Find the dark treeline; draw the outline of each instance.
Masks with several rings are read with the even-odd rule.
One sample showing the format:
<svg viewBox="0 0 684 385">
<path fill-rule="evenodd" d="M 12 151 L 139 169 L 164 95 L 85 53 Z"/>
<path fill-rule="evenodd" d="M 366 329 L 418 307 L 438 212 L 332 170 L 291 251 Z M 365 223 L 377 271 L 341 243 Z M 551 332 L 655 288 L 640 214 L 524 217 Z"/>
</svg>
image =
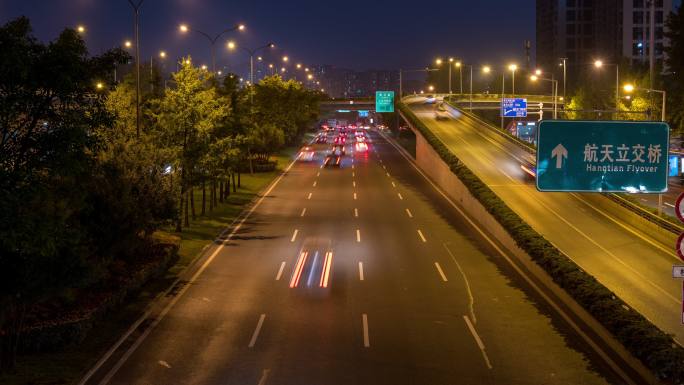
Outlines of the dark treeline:
<svg viewBox="0 0 684 385">
<path fill-rule="evenodd" d="M 211 73 L 193 66 L 189 57 L 183 60 L 179 70 L 165 83 L 156 68 L 143 82 L 141 130 L 136 130 L 135 85 L 131 75 L 116 85 L 113 80 L 116 66 L 132 60 L 127 53 L 117 48 L 98 56 L 89 56 L 84 40 L 73 30 L 67 29 L 49 44 L 36 41 L 27 18 L 15 19 L 0 28 L 0 202 L 0 368 L 14 365 L 22 331 L 30 323 L 36 309 L 78 301 L 79 293 L 110 281 L 114 274 L 123 274 L 148 252 L 157 229 L 184 229 L 194 218 L 216 208 L 237 186 L 242 172 L 254 172 L 272 167 L 269 157 L 286 145 L 295 144 L 317 116 L 320 95 L 293 81 L 284 81 L 278 76 L 266 78 L 253 87 L 242 87 L 234 74 L 218 79 Z M 195 191 L 201 190 L 201 202 L 195 202 Z"/>
</svg>

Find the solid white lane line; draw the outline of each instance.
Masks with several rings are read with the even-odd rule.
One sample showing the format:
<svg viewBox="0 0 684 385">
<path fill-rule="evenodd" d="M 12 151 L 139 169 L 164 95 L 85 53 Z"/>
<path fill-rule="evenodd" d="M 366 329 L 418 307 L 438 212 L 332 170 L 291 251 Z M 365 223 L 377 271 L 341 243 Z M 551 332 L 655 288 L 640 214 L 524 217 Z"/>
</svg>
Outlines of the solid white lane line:
<svg viewBox="0 0 684 385">
<path fill-rule="evenodd" d="M 357 199 L 357 195 L 355 192 L 353 195 L 353 199 L 356 200 Z"/>
<path fill-rule="evenodd" d="M 402 195 L 399 193 L 398 192 L 398 196 L 400 200 L 403 200 L 404 199 Z"/>
<path fill-rule="evenodd" d="M 473 336 L 478 346 L 481 351 L 483 358 L 488 368 L 488 369 L 492 369 L 492 366 L 487 355 L 485 351 L 485 347 L 482 341 L 467 315 L 464 315 L 463 317 L 466 323 L 468 328 Z"/>
<path fill-rule="evenodd" d="M 444 282 L 447 282 L 448 280 L 443 271 L 441 267 L 438 262 L 435 262 L 435 266 L 439 274 Z"/>
<path fill-rule="evenodd" d="M 360 281 L 364 281 L 364 276 L 363 263 L 361 262 L 358 263 L 359 269 L 359 277 Z"/>
<path fill-rule="evenodd" d="M 362 242 L 361 241 L 360 231 L 358 228 L 356 231 L 356 238 L 358 243 Z"/>
<path fill-rule="evenodd" d="M 284 262 L 282 262 L 276 277 L 275 280 L 278 281 L 280 280 L 284 270 L 286 263 L 286 262 L 282 261 Z"/>
<path fill-rule="evenodd" d="M 312 197 L 312 192 L 310 192 L 307 197 L 307 200 L 310 200 Z"/>
<path fill-rule="evenodd" d="M 369 346 L 370 348 L 368 324 L 367 315 L 365 312 L 362 316 L 363 336 L 364 347 L 368 348 Z"/>
<path fill-rule="evenodd" d="M 406 210 L 405 208 L 407 215 L 410 217 L 408 218 L 413 218 L 413 216 L 411 212 L 407 207 Z"/>
<path fill-rule="evenodd" d="M 262 313 L 257 324 L 256 329 L 255 329 L 249 344 L 249 348 L 250 348 L 254 347 L 261 329 L 266 315 Z"/>
<path fill-rule="evenodd" d="M 664 204 L 670 207 L 674 208 L 675 206 L 676 205 L 666 202 L 664 202 Z"/>
<path fill-rule="evenodd" d="M 417 232 L 419 236 L 424 243 L 427 242 L 426 239 L 421 230 L 418 229 Z"/>
<path fill-rule="evenodd" d="M 451 258 L 456 265 L 460 272 L 464 280 L 468 294 L 469 298 L 469 309 L 471 314 L 472 322 L 476 324 L 477 321 L 474 310 L 474 297 L 470 286 L 469 281 L 464 271 L 459 263 L 456 259 L 454 255 L 448 247 L 446 243 L 443 243 L 443 245 L 449 254 Z"/>
<path fill-rule="evenodd" d="M 258 384 L 259 385 L 265 385 L 267 381 L 270 371 L 270 369 L 264 369 L 260 380 Z"/>
<path fill-rule="evenodd" d="M 317 185 L 317 181 L 314 181 L 313 186 L 314 187 L 318 186 Z"/>
<path fill-rule="evenodd" d="M 295 242 L 296 238 L 298 234 L 298 229 L 295 229 L 291 238 L 291 242 Z"/>
<path fill-rule="evenodd" d="M 356 207 L 354 210 L 354 215 L 357 219 L 359 215 L 358 214 L 358 210 Z"/>
<path fill-rule="evenodd" d="M 392 182 L 392 186 L 396 188 L 396 186 L 395 182 L 392 181 L 391 184 Z"/>
</svg>

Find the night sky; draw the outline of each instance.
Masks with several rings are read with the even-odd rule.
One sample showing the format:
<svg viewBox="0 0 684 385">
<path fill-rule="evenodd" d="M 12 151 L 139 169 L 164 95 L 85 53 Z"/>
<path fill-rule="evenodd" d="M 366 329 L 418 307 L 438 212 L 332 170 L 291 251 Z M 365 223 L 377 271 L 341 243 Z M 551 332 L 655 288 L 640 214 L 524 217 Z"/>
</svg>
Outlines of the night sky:
<svg viewBox="0 0 684 385">
<path fill-rule="evenodd" d="M 198 34 L 183 35 L 178 30 L 179 23 L 184 23 L 213 35 L 238 23 L 246 23 L 247 31 L 226 36 L 218 49 L 218 67 L 229 66 L 233 71 L 245 73 L 249 57 L 243 52 L 227 53 L 224 41 L 231 39 L 241 46 L 254 47 L 274 40 L 278 47 L 271 61 L 287 53 L 293 63 L 326 64 L 355 69 L 390 69 L 424 67 L 436 57 L 452 55 L 467 62 L 497 64 L 514 60 L 522 63 L 524 57 L 523 42 L 528 39 L 534 43 L 535 19 L 534 1 L 486 0 L 450 0 L 434 2 L 359 0 L 335 1 L 290 1 L 262 0 L 240 1 L 212 0 L 145 0 L 141 9 L 141 53 L 146 59 L 163 49 L 168 53 L 170 61 L 182 55 L 191 54 L 195 62 L 210 63 L 209 42 Z M 54 39 L 64 27 L 82 24 L 88 28 L 85 36 L 91 53 L 95 54 L 133 38 L 133 20 L 131 8 L 127 0 L 0 0 L 0 23 L 25 14 L 31 19 L 37 37 L 45 41 Z"/>
</svg>

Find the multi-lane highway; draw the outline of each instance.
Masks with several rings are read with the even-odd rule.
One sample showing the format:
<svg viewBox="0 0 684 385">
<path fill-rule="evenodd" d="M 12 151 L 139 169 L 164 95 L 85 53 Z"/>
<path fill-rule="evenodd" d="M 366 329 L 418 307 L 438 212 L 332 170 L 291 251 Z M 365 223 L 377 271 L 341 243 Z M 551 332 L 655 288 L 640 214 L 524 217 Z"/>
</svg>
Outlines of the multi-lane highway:
<svg viewBox="0 0 684 385">
<path fill-rule="evenodd" d="M 236 223 L 207 253 L 196 272 L 159 315 L 141 325 L 141 334 L 124 354 L 114 355 L 88 383 L 125 385 L 148 384 L 294 384 L 589 384 L 624 383 L 524 282 L 500 254 L 392 145 L 370 131 L 370 151 L 352 153 L 349 146 L 340 168 L 322 167 L 328 145 L 315 145 L 316 154 L 311 162 L 296 161 L 263 195 L 243 222 Z"/>
<path fill-rule="evenodd" d="M 536 230 L 569 256 L 582 268 L 595 277 L 634 308 L 668 333 L 674 334 L 679 343 L 684 341 L 684 330 L 681 326 L 681 283 L 671 278 L 671 267 L 678 262 L 672 246 L 661 244 L 646 234 L 625 224 L 606 209 L 598 207 L 587 200 L 585 195 L 572 193 L 540 193 L 519 166 L 529 155 L 513 143 L 487 128 L 481 123 L 465 115 L 454 116 L 447 120 L 435 120 L 434 107 L 416 98 L 410 106 L 419 118 L 479 177 L 520 216 Z"/>
</svg>

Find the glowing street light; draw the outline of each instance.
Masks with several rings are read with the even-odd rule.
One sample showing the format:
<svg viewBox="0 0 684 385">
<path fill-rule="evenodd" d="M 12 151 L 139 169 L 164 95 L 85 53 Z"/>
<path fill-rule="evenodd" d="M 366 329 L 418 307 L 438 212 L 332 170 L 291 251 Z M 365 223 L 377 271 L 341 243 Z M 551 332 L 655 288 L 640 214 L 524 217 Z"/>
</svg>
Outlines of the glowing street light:
<svg viewBox="0 0 684 385">
<path fill-rule="evenodd" d="M 439 58 L 435 60 L 436 65 L 441 65 L 443 61 L 441 60 L 443 59 Z"/>
<path fill-rule="evenodd" d="M 97 84 L 96 82 L 96 87 L 98 90 L 102 90 L 104 88 L 104 84 L 102 82 L 98 82 Z"/>
<path fill-rule="evenodd" d="M 489 66 L 485 66 L 482 68 L 482 72 L 486 74 L 490 73 L 491 72 L 491 68 Z"/>
<path fill-rule="evenodd" d="M 604 64 L 602 60 L 595 60 L 594 63 L 593 63 L 596 68 L 601 68 L 603 65 Z"/>
<path fill-rule="evenodd" d="M 201 68 L 203 70 L 207 70 L 208 66 L 207 68 L 207 65 L 202 65 Z"/>
<path fill-rule="evenodd" d="M 164 51 L 160 51 L 159 54 L 160 58 L 164 59 L 165 57 L 166 59 L 167 53 Z"/>
<path fill-rule="evenodd" d="M 287 56 L 283 56 L 282 59 L 283 62 L 287 62 L 289 61 L 289 57 Z"/>
<path fill-rule="evenodd" d="M 131 48 L 132 46 L 132 42 L 130 40 L 126 40 L 124 43 L 124 46 L 127 48 Z"/>
<path fill-rule="evenodd" d="M 308 80 L 312 80 L 313 79 L 313 75 L 312 74 L 308 74 L 307 76 Z"/>
<path fill-rule="evenodd" d="M 236 47 L 236 43 L 232 41 L 228 41 L 227 44 L 227 48 L 230 50 L 234 50 Z"/>
<path fill-rule="evenodd" d="M 434 91 L 434 86 L 430 85 L 428 88 L 430 92 L 431 90 L 431 92 Z"/>
<path fill-rule="evenodd" d="M 85 26 L 82 25 L 78 25 L 76 28 L 77 32 L 82 34 L 85 33 L 86 29 Z"/>
<path fill-rule="evenodd" d="M 508 67 L 508 68 L 512 73 L 512 94 L 515 95 L 515 73 L 517 69 L 518 68 L 516 64 L 510 64 Z"/>
<path fill-rule="evenodd" d="M 302 67 L 302 66 L 299 62 L 297 65 L 296 63 L 296 68 L 299 69 L 303 68 Z"/>
<path fill-rule="evenodd" d="M 537 76 L 541 76 L 542 74 L 542 70 L 540 69 L 536 69 L 535 71 L 535 75 Z"/>
<path fill-rule="evenodd" d="M 530 78 L 531 81 L 536 81 L 538 80 L 538 76 L 536 75 L 531 75 Z"/>
<path fill-rule="evenodd" d="M 634 91 L 635 88 L 634 85 L 630 84 L 625 84 L 623 88 L 625 92 L 626 92 L 630 93 Z"/>
<path fill-rule="evenodd" d="M 215 61 L 216 53 L 216 48 L 215 50 L 216 43 L 220 37 L 229 32 L 237 30 L 242 31 L 245 29 L 245 25 L 243 24 L 236 25 L 230 28 L 228 28 L 217 34 L 212 36 L 205 32 L 196 29 L 192 29 L 186 24 L 180 24 L 179 28 L 180 32 L 184 33 L 188 33 L 189 31 L 193 31 L 207 38 L 210 43 L 211 49 L 212 68 L 212 72 L 216 72 L 216 59 Z M 227 46 L 230 50 L 230 41 Z"/>
</svg>

